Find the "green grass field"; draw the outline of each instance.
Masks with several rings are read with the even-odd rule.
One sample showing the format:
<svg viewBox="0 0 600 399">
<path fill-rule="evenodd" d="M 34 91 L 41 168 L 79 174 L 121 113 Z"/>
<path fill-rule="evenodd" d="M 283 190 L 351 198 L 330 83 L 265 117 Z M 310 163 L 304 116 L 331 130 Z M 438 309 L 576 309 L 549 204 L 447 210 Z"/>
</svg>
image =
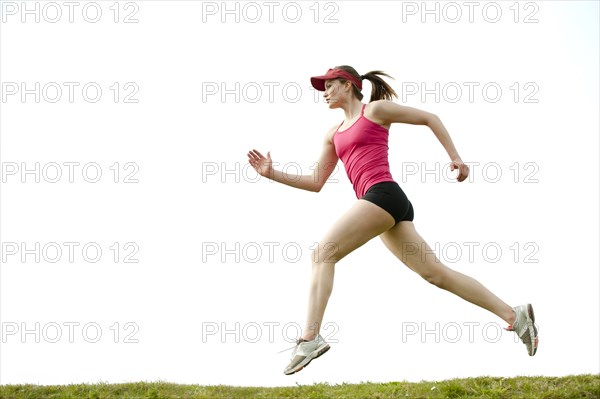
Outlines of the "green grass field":
<svg viewBox="0 0 600 399">
<path fill-rule="evenodd" d="M 517 377 L 513 378 L 491 377 L 483 377 L 431 382 L 425 381 L 416 383 L 402 382 L 350 384 L 333 385 L 323 384 L 301 386 L 272 388 L 216 386 L 182 385 L 160 382 L 143 382 L 123 384 L 107 384 L 51 386 L 21 385 L 12 385 L 0 386 L 0 398 L 21 398 L 26 399 L 49 398 L 78 398 L 95 399 L 130 398 L 289 398 L 413 398 L 428 398 L 535 399 L 575 399 L 600 398 L 600 375 L 591 375 L 587 374 L 562 377 Z"/>
</svg>

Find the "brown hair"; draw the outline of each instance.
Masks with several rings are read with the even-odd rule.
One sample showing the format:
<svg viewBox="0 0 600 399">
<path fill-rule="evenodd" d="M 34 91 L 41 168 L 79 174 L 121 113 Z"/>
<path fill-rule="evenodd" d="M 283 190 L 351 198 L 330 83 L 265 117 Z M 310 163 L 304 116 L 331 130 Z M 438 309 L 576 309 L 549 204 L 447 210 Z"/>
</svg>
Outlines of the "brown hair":
<svg viewBox="0 0 600 399">
<path fill-rule="evenodd" d="M 379 75 L 393 79 L 391 76 L 379 70 L 371 71 L 363 75 L 359 75 L 357 71 L 353 67 L 345 65 L 334 67 L 343 70 L 351 74 L 360 80 L 366 79 L 370 81 L 372 85 L 371 97 L 369 102 L 385 99 L 386 100 L 393 100 L 394 97 L 398 97 L 396 92 Z M 354 94 L 359 100 L 363 100 L 363 94 L 359 91 L 357 87 L 353 85 L 353 90 Z M 339 79 L 343 84 L 347 79 L 340 78 Z"/>
</svg>

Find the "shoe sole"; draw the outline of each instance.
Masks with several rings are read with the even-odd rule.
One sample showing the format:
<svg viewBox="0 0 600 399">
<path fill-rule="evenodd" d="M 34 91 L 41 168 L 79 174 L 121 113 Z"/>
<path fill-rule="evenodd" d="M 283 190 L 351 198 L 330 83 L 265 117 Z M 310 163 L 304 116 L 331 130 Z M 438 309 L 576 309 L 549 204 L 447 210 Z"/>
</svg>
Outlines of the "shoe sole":
<svg viewBox="0 0 600 399">
<path fill-rule="evenodd" d="M 300 371 L 304 368 L 309 365 L 312 360 L 316 359 L 325 353 L 330 349 L 330 347 L 327 343 L 326 346 L 323 347 L 318 350 L 314 356 L 315 352 L 313 352 L 309 355 L 293 369 L 289 372 L 284 374 L 289 375 L 290 375 Z"/>
<path fill-rule="evenodd" d="M 535 317 L 532 305 L 528 303 L 527 307 L 528 317 L 531 321 L 531 326 L 527 327 L 530 328 L 530 336 L 532 331 L 533 333 L 533 341 L 532 343 L 533 353 L 529 353 L 531 357 L 535 355 L 537 351 L 538 341 L 537 329 L 535 325 Z"/>
</svg>

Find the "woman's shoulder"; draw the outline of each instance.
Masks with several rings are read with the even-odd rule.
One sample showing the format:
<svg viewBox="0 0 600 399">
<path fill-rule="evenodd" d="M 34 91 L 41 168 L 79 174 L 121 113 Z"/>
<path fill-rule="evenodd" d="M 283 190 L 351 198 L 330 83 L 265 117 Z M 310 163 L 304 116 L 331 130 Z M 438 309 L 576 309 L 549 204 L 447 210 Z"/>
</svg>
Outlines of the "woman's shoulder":
<svg viewBox="0 0 600 399">
<path fill-rule="evenodd" d="M 389 128 L 388 124 L 387 117 L 390 111 L 390 106 L 393 106 L 394 102 L 387 100 L 377 100 L 366 104 L 364 111 L 364 116 L 368 119 L 376 123 Z"/>
<path fill-rule="evenodd" d="M 328 142 L 333 143 L 333 137 L 338 129 L 340 125 L 341 124 L 337 124 L 328 129 L 328 130 L 325 136 L 325 141 Z"/>
<path fill-rule="evenodd" d="M 365 111 L 366 112 L 368 111 L 373 114 L 381 113 L 382 111 L 385 112 L 391 106 L 393 106 L 394 102 L 389 100 L 376 100 L 366 104 Z"/>
</svg>

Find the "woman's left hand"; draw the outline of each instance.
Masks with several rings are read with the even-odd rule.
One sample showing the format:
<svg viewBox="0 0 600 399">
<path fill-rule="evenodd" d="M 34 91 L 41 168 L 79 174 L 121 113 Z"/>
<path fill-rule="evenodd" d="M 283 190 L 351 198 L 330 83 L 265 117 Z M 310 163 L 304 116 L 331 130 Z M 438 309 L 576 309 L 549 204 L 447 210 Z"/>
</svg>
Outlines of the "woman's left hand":
<svg viewBox="0 0 600 399">
<path fill-rule="evenodd" d="M 461 159 L 454 159 L 450 164 L 451 172 L 458 168 L 458 172 L 457 181 L 460 182 L 464 181 L 468 176 L 469 172 L 469 168 L 466 164 L 465 165 Z"/>
</svg>

